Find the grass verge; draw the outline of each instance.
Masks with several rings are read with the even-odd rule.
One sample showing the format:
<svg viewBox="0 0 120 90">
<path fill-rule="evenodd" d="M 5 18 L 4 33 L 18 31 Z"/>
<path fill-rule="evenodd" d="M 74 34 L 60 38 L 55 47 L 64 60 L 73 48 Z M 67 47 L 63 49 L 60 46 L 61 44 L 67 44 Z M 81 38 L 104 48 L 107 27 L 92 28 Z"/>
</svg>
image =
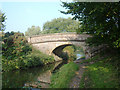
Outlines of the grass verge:
<svg viewBox="0 0 120 90">
<path fill-rule="evenodd" d="M 80 88 L 120 88 L 119 85 L 119 80 L 120 82 L 118 75 L 119 77 L 119 65 L 118 63 L 120 62 L 118 62 L 120 58 L 119 54 L 117 52 L 116 54 L 114 53 L 115 54 L 113 57 L 113 54 L 104 54 L 108 57 L 103 57 L 105 58 L 99 59 L 102 57 L 98 56 L 96 57 L 90 60 L 90 59 L 83 62 L 97 61 L 95 60 L 98 59 L 100 60 L 96 62 L 94 64 L 88 65 L 83 75 L 82 79 L 80 83 Z"/>
<path fill-rule="evenodd" d="M 60 69 L 57 73 L 53 74 L 51 78 L 51 82 L 50 87 L 53 88 L 69 88 L 69 84 L 72 78 L 74 77 L 75 73 L 79 68 L 80 67 L 76 64 L 72 62 L 71 62 L 67 64 L 66 64 L 60 68 Z"/>
</svg>

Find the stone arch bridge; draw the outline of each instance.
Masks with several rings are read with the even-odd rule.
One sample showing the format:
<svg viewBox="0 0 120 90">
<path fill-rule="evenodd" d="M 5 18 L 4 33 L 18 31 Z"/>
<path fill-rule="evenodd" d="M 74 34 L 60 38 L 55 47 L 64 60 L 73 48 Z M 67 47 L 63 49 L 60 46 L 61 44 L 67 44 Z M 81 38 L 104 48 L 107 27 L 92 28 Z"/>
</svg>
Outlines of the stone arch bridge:
<svg viewBox="0 0 120 90">
<path fill-rule="evenodd" d="M 92 55 L 93 48 L 88 47 L 85 42 L 85 41 L 89 36 L 90 38 L 90 35 L 84 34 L 68 33 L 57 33 L 53 34 L 45 34 L 31 37 L 27 37 L 29 43 L 30 43 L 36 48 L 42 52 L 49 55 L 53 55 L 56 61 L 57 59 L 58 61 L 58 57 L 60 60 L 59 55 L 66 46 L 68 46 L 73 45 L 82 47 L 84 51 L 86 59 L 91 57 Z M 94 50 L 95 52 L 95 47 Z"/>
</svg>

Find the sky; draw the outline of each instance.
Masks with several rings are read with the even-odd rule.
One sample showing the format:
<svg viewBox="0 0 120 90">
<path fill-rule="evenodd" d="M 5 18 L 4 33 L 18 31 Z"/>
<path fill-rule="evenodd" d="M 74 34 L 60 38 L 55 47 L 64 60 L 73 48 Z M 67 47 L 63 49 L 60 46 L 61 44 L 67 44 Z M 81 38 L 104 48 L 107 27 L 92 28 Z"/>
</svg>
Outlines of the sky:
<svg viewBox="0 0 120 90">
<path fill-rule="evenodd" d="M 62 4 L 60 0 L 38 0 L 40 1 L 33 0 L 35 1 L 31 0 L 23 0 L 25 1 L 21 0 L 22 1 L 17 0 L 13 0 L 10 2 L 9 2 L 6 0 L 3 1 L 5 2 L 1 1 L 0 2 L 0 9 L 4 14 L 5 12 L 5 14 L 7 18 L 5 22 L 6 27 L 5 32 L 6 32 L 10 31 L 9 32 L 13 31 L 16 32 L 21 31 L 19 32 L 26 33 L 24 32 L 28 30 L 27 29 L 33 25 L 37 26 L 41 26 L 40 27 L 42 31 L 42 28 L 45 22 L 50 21 L 55 18 L 63 17 L 64 18 L 72 17 L 71 15 L 67 15 L 60 13 L 59 9 L 60 10 L 65 11 L 65 9 L 60 5 Z"/>
</svg>

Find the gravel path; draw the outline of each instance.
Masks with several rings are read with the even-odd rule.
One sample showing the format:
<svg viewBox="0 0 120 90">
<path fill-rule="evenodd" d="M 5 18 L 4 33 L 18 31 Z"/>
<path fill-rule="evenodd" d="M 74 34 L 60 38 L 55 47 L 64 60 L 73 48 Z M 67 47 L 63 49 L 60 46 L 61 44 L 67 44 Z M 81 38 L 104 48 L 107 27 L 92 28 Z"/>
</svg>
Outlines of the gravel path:
<svg viewBox="0 0 120 90">
<path fill-rule="evenodd" d="M 88 63 L 84 63 L 82 64 L 79 62 L 83 62 L 79 60 L 74 62 L 77 63 L 79 66 L 79 70 L 77 71 L 75 76 L 70 83 L 69 89 L 70 88 L 79 88 L 81 79 L 86 67 L 86 65 L 88 65 Z M 89 64 L 93 64 L 93 62 L 89 63 Z"/>
<path fill-rule="evenodd" d="M 76 73 L 75 77 L 73 78 L 71 83 L 70 84 L 70 88 L 79 88 L 81 79 L 84 71 L 86 67 L 84 66 L 88 64 L 84 63 L 83 64 L 79 64 L 79 69 Z"/>
</svg>

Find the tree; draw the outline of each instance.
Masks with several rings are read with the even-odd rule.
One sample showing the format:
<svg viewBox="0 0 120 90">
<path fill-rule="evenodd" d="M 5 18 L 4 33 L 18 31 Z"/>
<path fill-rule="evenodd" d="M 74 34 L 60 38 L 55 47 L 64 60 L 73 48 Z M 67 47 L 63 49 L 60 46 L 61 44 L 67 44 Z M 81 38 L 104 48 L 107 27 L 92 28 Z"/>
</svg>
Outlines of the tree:
<svg viewBox="0 0 120 90">
<path fill-rule="evenodd" d="M 28 29 L 25 33 L 26 36 L 31 36 L 38 35 L 42 32 L 41 31 L 39 26 L 31 26 L 33 27 L 29 28 Z"/>
<path fill-rule="evenodd" d="M 4 23 L 6 18 L 5 14 L 1 12 L 1 9 L 0 12 L 0 31 L 4 31 L 5 27 Z"/>
<path fill-rule="evenodd" d="M 14 59 L 19 57 L 17 56 L 21 56 L 27 54 L 30 50 L 31 52 L 31 49 L 27 42 L 26 38 L 25 38 L 23 33 L 15 32 L 9 32 L 11 33 L 7 32 L 6 32 L 2 38 L 4 43 L 2 45 L 2 53 L 3 57 L 7 59 L 8 60 L 14 60 Z"/>
<path fill-rule="evenodd" d="M 86 32 L 93 36 L 92 38 L 88 39 L 88 43 L 91 45 L 94 45 L 107 44 L 112 47 L 119 48 L 120 46 L 120 33 L 119 24 L 118 24 L 120 21 L 120 3 L 116 2 L 100 2 L 102 3 L 94 2 L 76 2 L 80 0 L 74 0 L 74 2 L 66 3 L 67 2 L 62 2 L 62 6 L 66 8 L 68 10 L 66 11 L 61 11 L 61 13 L 68 14 L 72 14 L 74 19 L 78 19 L 80 22 L 81 29 L 80 27 L 77 32 L 79 33 L 82 32 Z"/>
<path fill-rule="evenodd" d="M 74 20 L 73 20 L 70 18 L 64 19 L 66 18 L 56 18 L 58 19 L 54 19 L 51 21 L 46 22 L 43 26 L 43 33 L 55 33 L 68 32 L 75 32 L 76 30 L 77 28 L 78 30 L 79 22 Z"/>
</svg>

